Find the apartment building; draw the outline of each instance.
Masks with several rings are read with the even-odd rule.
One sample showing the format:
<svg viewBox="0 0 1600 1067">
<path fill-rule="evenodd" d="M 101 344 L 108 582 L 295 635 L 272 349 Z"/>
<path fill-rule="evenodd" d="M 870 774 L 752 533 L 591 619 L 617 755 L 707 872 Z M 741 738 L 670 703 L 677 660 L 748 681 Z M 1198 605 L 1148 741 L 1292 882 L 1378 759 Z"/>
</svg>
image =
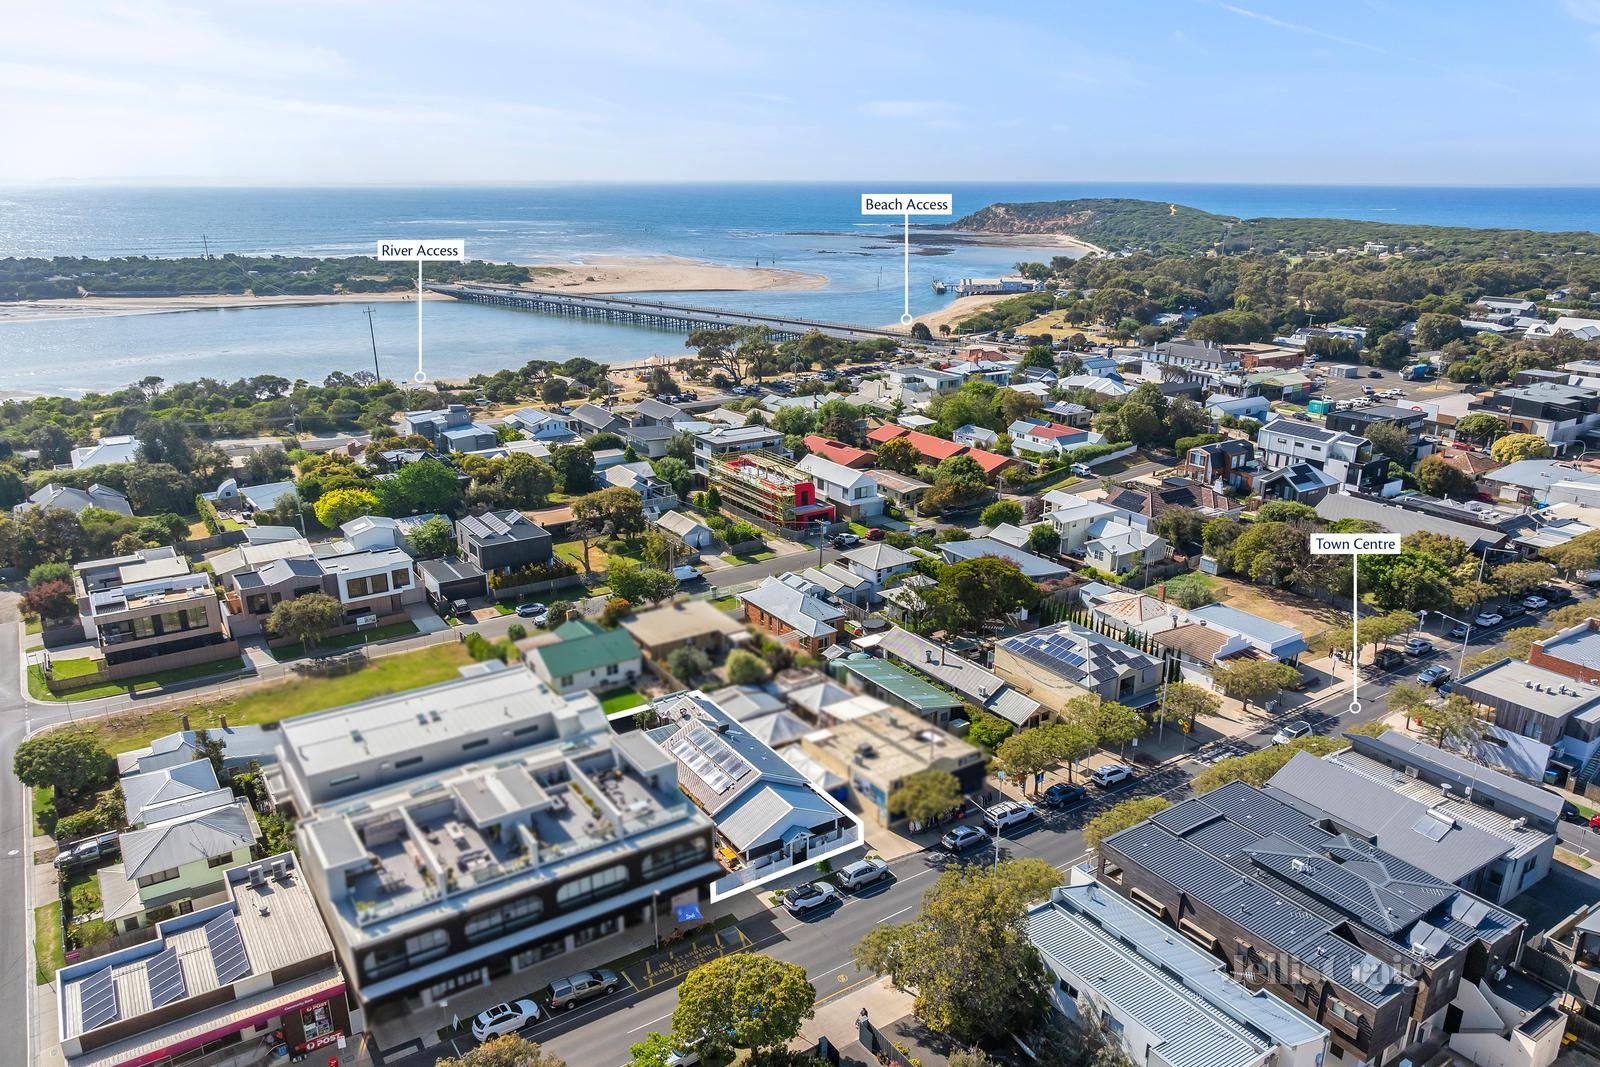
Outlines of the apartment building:
<svg viewBox="0 0 1600 1067">
<path fill-rule="evenodd" d="M 1509 432 L 1534 434 L 1550 442 L 1558 452 L 1564 451 L 1581 438 L 1600 431 L 1600 390 L 1586 386 L 1567 384 L 1563 381 L 1529 379 L 1519 376 L 1519 384 L 1502 388 L 1468 405 L 1469 413 L 1485 412 L 1493 414 L 1505 421 Z"/>
<path fill-rule="evenodd" d="M 675 763 L 643 734 L 613 735 L 592 693 L 561 697 L 523 667 L 506 667 L 414 691 L 284 721 L 274 794 L 298 810 L 301 853 L 309 881 L 355 994 L 365 1006 L 386 1001 L 423 1006 L 654 919 L 651 909 L 699 899 L 719 869 L 713 859 L 711 824 L 680 791 Z"/>
<path fill-rule="evenodd" d="M 703 479 L 709 479 L 716 460 L 741 453 L 760 450 L 775 451 L 782 448 L 783 434 L 768 426 L 741 426 L 718 427 L 695 436 L 694 465 L 696 473 Z"/>
<path fill-rule="evenodd" d="M 834 722 L 822 728 L 808 731 L 799 742 L 802 751 L 827 771 L 849 783 L 851 805 L 871 824 L 888 827 L 905 823 L 905 819 L 890 812 L 887 801 L 908 777 L 927 770 L 945 771 L 956 778 L 964 795 L 984 788 L 985 755 L 974 746 L 919 717 L 887 707 L 879 712 Z"/>
<path fill-rule="evenodd" d="M 830 525 L 838 520 L 837 506 L 822 499 L 810 475 L 792 462 L 774 452 L 755 450 L 715 456 L 710 459 L 709 483 L 736 517 L 743 512 L 771 525 L 810 532 L 820 523 Z"/>
<path fill-rule="evenodd" d="M 1277 419 L 1262 427 L 1256 438 L 1256 454 L 1262 468 L 1272 471 L 1304 462 L 1326 473 L 1351 490 L 1381 495 L 1389 483 L 1387 456 L 1375 456 L 1372 444 L 1365 439 L 1298 420 Z"/>
<path fill-rule="evenodd" d="M 188 562 L 171 547 L 161 547 L 77 564 L 74 568 L 74 588 L 85 638 L 94 642 L 103 661 L 102 674 L 111 680 L 236 656 L 238 647 L 208 573 L 192 572 Z"/>
<path fill-rule="evenodd" d="M 1331 1032 L 1331 1052 L 1337 1061 L 1382 1066 L 1397 1062 L 1412 1048 L 1448 1036 L 1463 1013 L 1493 994 L 1520 950 L 1525 920 L 1357 837 L 1337 830 L 1252 785 L 1233 783 L 1189 799 L 1105 840 L 1100 847 L 1098 880 L 1226 962 L 1233 978 L 1255 989 L 1267 989 Z M 1527 1067 L 1546 1067 L 1545 1045 Z"/>
</svg>

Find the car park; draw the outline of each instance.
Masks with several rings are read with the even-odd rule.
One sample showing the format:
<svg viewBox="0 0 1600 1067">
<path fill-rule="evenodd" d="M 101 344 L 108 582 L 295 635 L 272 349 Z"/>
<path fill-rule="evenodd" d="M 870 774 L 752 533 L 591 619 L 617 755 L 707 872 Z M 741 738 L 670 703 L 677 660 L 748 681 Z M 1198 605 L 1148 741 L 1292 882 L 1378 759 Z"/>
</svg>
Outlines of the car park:
<svg viewBox="0 0 1600 1067">
<path fill-rule="evenodd" d="M 959 825 L 946 832 L 940 839 L 940 845 L 949 852 L 956 853 L 989 841 L 989 836 L 973 827 L 965 825 Z"/>
<path fill-rule="evenodd" d="M 545 604 L 537 602 L 528 602 L 517 605 L 515 612 L 517 616 L 524 618 L 532 618 L 546 613 L 547 609 Z"/>
<path fill-rule="evenodd" d="M 1091 781 L 1096 785 L 1104 789 L 1132 779 L 1135 774 L 1134 769 L 1126 764 L 1116 763 L 1099 767 L 1091 774 Z"/>
<path fill-rule="evenodd" d="M 877 883 L 891 875 L 887 862 L 876 858 L 868 858 L 851 863 L 836 873 L 836 879 L 840 888 L 855 891 Z"/>
<path fill-rule="evenodd" d="M 1004 830 L 1027 821 L 1035 816 L 1037 810 L 1030 802 L 1004 801 L 984 810 L 984 819 L 989 825 L 997 830 Z"/>
<path fill-rule="evenodd" d="M 1285 725 L 1276 732 L 1272 739 L 1272 744 L 1277 745 L 1286 744 L 1299 738 L 1310 735 L 1312 731 L 1311 724 L 1303 720 L 1298 720 Z"/>
<path fill-rule="evenodd" d="M 540 1018 L 540 1010 L 533 1000 L 523 999 L 512 1002 L 504 1002 L 488 1009 L 477 1016 L 470 1027 L 473 1037 L 480 1043 L 491 1038 L 517 1032 Z"/>
<path fill-rule="evenodd" d="M 583 1002 L 607 995 L 615 991 L 622 983 L 617 973 L 608 969 L 595 969 L 576 973 L 552 982 L 549 991 L 549 1002 L 552 1009 L 570 1009 Z"/>
<path fill-rule="evenodd" d="M 1043 801 L 1046 806 L 1054 808 L 1064 808 L 1081 801 L 1086 798 L 1088 791 L 1084 785 L 1059 782 L 1047 788 L 1043 795 Z"/>
<path fill-rule="evenodd" d="M 1482 628 L 1493 627 L 1500 624 L 1505 620 L 1503 615 L 1493 612 L 1485 612 L 1477 615 L 1473 621 L 1473 625 Z"/>
<path fill-rule="evenodd" d="M 1422 684 L 1432 686 L 1438 686 L 1449 678 L 1450 670 L 1442 665 L 1434 665 L 1426 668 L 1417 676 L 1417 681 Z"/>
<path fill-rule="evenodd" d="M 838 900 L 838 891 L 832 883 L 826 881 L 818 880 L 785 891 L 783 901 L 784 905 L 792 914 L 801 915 Z"/>
<path fill-rule="evenodd" d="M 1543 597 L 1536 594 L 1530 594 L 1523 599 L 1522 606 L 1526 609 L 1532 611 L 1537 611 L 1548 607 L 1549 601 Z"/>
<path fill-rule="evenodd" d="M 1432 642 L 1420 637 L 1413 637 L 1406 640 L 1405 650 L 1406 654 L 1418 658 L 1425 657 L 1434 653 L 1435 647 Z"/>
</svg>

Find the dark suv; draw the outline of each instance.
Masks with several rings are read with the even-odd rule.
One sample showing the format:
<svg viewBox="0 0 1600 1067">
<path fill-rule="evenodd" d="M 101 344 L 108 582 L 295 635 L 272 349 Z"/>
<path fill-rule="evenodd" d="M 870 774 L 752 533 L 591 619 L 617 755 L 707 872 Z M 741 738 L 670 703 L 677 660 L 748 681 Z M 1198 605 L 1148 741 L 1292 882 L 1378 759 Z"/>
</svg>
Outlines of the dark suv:
<svg viewBox="0 0 1600 1067">
<path fill-rule="evenodd" d="M 622 980 L 615 972 L 607 969 L 596 969 L 577 973 L 552 982 L 550 987 L 549 1002 L 552 1009 L 570 1009 L 583 1002 L 610 994 L 620 986 Z"/>
</svg>

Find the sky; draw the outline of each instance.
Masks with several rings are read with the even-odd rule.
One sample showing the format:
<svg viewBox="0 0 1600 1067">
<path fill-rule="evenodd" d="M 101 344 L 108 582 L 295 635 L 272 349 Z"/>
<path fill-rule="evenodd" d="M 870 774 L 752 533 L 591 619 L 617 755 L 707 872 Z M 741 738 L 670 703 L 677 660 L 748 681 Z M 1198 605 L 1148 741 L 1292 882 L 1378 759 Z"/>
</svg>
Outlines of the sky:
<svg viewBox="0 0 1600 1067">
<path fill-rule="evenodd" d="M 532 3 L 280 0 L 267 4 L 0 0 L 0 184 L 115 183 L 287 185 L 850 179 L 1290 182 L 1495 185 L 1600 184 L 1600 0 L 1343 0 L 1333 1 L 1106 0 L 1097 3 L 810 0 L 800 4 L 737 0 L 536 0 Z"/>
</svg>

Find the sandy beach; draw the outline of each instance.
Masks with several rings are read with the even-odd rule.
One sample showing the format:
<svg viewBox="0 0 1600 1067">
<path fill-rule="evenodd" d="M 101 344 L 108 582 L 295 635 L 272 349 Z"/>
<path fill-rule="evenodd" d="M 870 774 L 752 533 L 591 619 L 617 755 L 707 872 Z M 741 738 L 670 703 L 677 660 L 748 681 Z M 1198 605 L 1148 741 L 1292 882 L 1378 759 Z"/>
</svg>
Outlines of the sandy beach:
<svg viewBox="0 0 1600 1067">
<path fill-rule="evenodd" d="M 983 309 L 1018 294 L 991 294 L 958 297 L 944 308 L 917 317 L 912 324 L 923 323 L 929 328 L 936 340 L 947 336 L 940 333 L 940 325 L 949 325 L 951 329 L 950 337 L 958 336 L 955 332 L 956 323 Z M 903 325 L 897 321 L 892 323 L 884 324 L 883 328 L 909 334 L 912 325 Z"/>
<path fill-rule="evenodd" d="M 827 284 L 828 279 L 820 274 L 772 268 L 739 267 L 671 256 L 629 257 L 600 256 L 582 261 L 536 264 L 540 276 L 529 286 L 581 293 L 683 292 L 750 291 L 815 289 Z M 211 309 L 407 301 L 415 301 L 415 292 L 281 296 L 245 294 L 144 297 L 94 297 L 8 302 L 0 303 L 0 322 L 166 313 Z M 445 301 L 451 298 L 427 293 L 423 299 Z"/>
</svg>

